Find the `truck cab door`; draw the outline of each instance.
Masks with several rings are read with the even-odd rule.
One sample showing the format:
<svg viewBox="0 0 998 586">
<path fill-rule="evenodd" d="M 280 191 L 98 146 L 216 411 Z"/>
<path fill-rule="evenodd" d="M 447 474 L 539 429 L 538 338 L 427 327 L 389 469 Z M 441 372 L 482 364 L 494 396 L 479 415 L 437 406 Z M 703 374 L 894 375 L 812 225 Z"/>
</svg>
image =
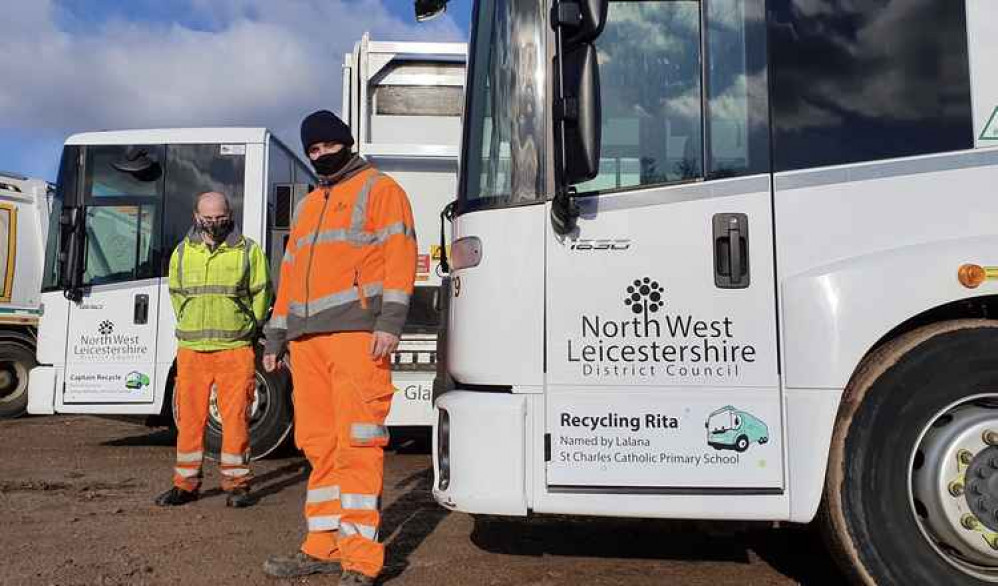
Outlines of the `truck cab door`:
<svg viewBox="0 0 998 586">
<path fill-rule="evenodd" d="M 764 32 L 754 24 L 763 21 L 763 1 L 610 2 L 607 26 L 598 40 L 602 105 L 602 151 L 598 178 L 577 186 L 578 230 L 564 238 L 551 232 L 547 247 L 547 351 L 546 432 L 551 454 L 546 470 L 548 490 L 688 491 L 723 490 L 769 494 L 783 491 L 782 419 L 777 344 L 771 181 L 769 175 Z M 723 434 L 716 442 L 703 432 L 711 415 L 726 406 L 752 414 L 770 426 L 771 436 L 763 446 Z"/>
<path fill-rule="evenodd" d="M 62 404 L 114 403 L 119 404 L 153 403 L 156 387 L 156 345 L 161 285 L 161 243 L 164 148 L 158 147 L 93 146 L 86 149 L 81 200 L 83 205 L 77 217 L 82 224 L 82 277 L 79 301 L 69 301 L 66 355 Z M 124 164 L 137 148 L 145 149 L 149 164 L 146 169 L 132 170 Z"/>
</svg>

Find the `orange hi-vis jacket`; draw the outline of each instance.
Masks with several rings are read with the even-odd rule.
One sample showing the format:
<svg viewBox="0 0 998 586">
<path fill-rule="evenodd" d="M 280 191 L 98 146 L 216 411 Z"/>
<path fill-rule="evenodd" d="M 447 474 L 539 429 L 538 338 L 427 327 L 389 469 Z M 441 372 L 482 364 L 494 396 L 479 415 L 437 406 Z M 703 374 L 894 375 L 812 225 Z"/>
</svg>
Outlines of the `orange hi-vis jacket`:
<svg viewBox="0 0 998 586">
<path fill-rule="evenodd" d="M 279 354 L 287 341 L 311 334 L 351 331 L 378 331 L 400 335 L 406 318 L 415 280 L 417 246 L 411 207 L 405 192 L 394 180 L 359 159 L 354 169 L 332 185 L 324 185 L 308 194 L 295 211 L 292 227 L 281 269 L 277 297 L 269 323 L 265 328 L 267 354 Z"/>
</svg>

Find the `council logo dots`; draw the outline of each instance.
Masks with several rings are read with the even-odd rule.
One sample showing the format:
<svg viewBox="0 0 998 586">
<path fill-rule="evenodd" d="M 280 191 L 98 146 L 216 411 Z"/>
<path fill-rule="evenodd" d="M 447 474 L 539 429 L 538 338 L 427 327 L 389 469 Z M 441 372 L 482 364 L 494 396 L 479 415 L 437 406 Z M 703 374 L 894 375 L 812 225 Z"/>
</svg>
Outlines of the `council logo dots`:
<svg viewBox="0 0 998 586">
<path fill-rule="evenodd" d="M 636 279 L 627 288 L 627 295 L 624 301 L 625 305 L 629 307 L 633 313 L 637 314 L 646 313 L 654 313 L 664 306 L 664 302 L 663 295 L 664 291 L 660 284 L 649 277 Z"/>
</svg>

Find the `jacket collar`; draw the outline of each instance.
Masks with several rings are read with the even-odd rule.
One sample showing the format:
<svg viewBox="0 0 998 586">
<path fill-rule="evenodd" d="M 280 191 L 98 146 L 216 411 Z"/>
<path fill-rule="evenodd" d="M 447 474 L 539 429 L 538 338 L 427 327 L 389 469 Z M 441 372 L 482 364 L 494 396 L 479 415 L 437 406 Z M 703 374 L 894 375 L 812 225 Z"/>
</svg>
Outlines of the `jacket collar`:
<svg viewBox="0 0 998 586">
<path fill-rule="evenodd" d="M 320 186 L 332 186 L 347 180 L 372 166 L 368 161 L 359 155 L 355 154 L 344 166 L 342 169 L 335 174 L 327 177 L 320 177 Z"/>
</svg>

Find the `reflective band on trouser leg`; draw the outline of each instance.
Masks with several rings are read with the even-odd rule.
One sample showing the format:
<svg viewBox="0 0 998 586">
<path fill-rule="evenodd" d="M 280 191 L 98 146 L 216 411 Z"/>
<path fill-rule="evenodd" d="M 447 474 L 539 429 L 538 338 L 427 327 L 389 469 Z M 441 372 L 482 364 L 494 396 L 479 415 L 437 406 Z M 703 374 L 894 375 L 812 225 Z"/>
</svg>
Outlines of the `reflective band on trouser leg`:
<svg viewBox="0 0 998 586">
<path fill-rule="evenodd" d="M 249 346 L 215 352 L 217 368 L 217 402 L 222 421 L 222 450 L 220 461 L 221 482 L 223 490 L 230 490 L 248 487 L 252 477 L 251 471 L 248 465 L 250 452 L 249 433 L 249 417 L 255 390 L 255 370 L 253 350 Z"/>
<path fill-rule="evenodd" d="M 383 448 L 389 441 L 388 431 L 384 424 L 390 405 L 392 395 L 391 374 L 387 360 L 374 362 L 369 355 L 371 333 L 344 333 L 334 335 L 331 354 L 335 363 L 333 384 L 341 443 L 337 452 L 337 471 L 341 493 L 340 544 L 344 569 L 357 571 L 372 577 L 379 574 L 384 564 L 384 546 L 377 541 L 380 519 L 379 503 L 383 482 Z"/>
<path fill-rule="evenodd" d="M 174 486 L 189 491 L 199 489 L 201 481 L 201 465 L 203 454 L 203 441 L 205 424 L 208 414 L 210 390 L 214 374 L 214 363 L 212 353 L 202 353 L 179 347 L 177 355 L 177 373 L 174 399 L 176 407 L 178 433 L 177 444 L 177 456 L 173 476 Z"/>
<path fill-rule="evenodd" d="M 334 408 L 330 380 L 331 374 L 324 356 L 322 340 L 326 336 L 315 336 L 305 340 L 291 340 L 290 353 L 295 398 L 295 442 L 303 451 L 311 466 L 304 511 L 308 531 L 301 549 L 304 553 L 320 559 L 339 560 L 338 531 L 340 520 L 340 489 L 334 474 L 337 439 L 335 431 L 336 414 Z"/>
</svg>

